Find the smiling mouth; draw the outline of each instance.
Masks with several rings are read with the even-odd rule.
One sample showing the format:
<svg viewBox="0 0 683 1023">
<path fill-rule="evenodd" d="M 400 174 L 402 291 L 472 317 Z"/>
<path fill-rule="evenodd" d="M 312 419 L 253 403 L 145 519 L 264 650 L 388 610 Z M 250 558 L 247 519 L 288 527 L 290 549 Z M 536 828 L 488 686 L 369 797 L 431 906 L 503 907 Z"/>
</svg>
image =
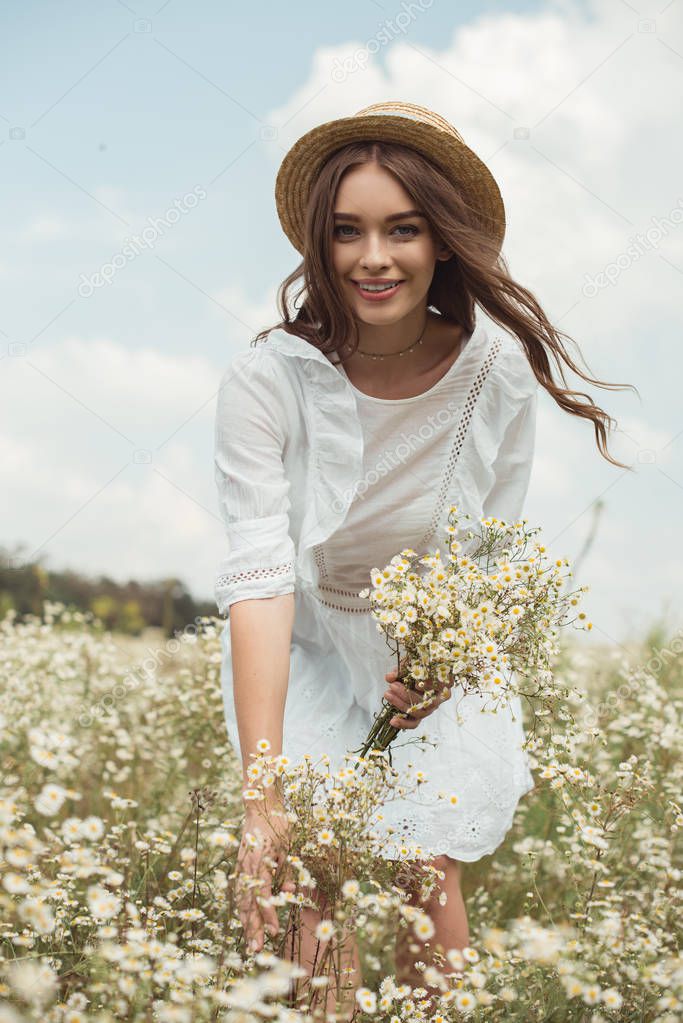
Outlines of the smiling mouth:
<svg viewBox="0 0 683 1023">
<path fill-rule="evenodd" d="M 396 291 L 399 286 L 404 282 L 403 278 L 395 281 L 378 284 L 365 284 L 352 280 L 353 285 L 361 292 L 366 295 L 379 295 Z"/>
</svg>

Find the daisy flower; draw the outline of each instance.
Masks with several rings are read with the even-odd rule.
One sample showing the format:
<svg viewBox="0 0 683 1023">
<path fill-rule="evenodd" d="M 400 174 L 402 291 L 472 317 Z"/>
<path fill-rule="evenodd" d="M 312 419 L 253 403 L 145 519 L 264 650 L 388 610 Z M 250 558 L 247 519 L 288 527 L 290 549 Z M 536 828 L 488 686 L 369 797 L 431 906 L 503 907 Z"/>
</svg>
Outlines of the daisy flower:
<svg viewBox="0 0 683 1023">
<path fill-rule="evenodd" d="M 203 918 L 205 914 L 200 908 L 187 908 L 178 912 L 178 916 L 181 920 L 188 921 L 196 921 Z"/>
<path fill-rule="evenodd" d="M 599 985 L 591 984 L 593 985 L 586 985 L 583 990 L 583 1001 L 588 1005 L 595 1005 L 599 1003 L 601 999 L 601 989 Z"/>
<path fill-rule="evenodd" d="M 111 893 L 100 885 L 90 885 L 87 891 L 87 899 L 91 914 L 95 919 L 99 920 L 110 919 L 117 915 L 121 908 L 121 902 L 119 898 Z"/>
<path fill-rule="evenodd" d="M 2 881 L 4 887 L 7 892 L 11 894 L 24 894 L 30 891 L 30 886 L 24 877 L 17 873 L 11 871 L 4 874 Z"/>
<path fill-rule="evenodd" d="M 608 1008 L 619 1009 L 623 1003 L 623 999 L 619 992 L 615 989 L 611 988 L 603 991 L 602 994 L 602 1001 Z"/>
<path fill-rule="evenodd" d="M 44 816 L 52 816 L 60 810 L 66 798 L 66 791 L 62 786 L 55 784 L 46 784 L 42 788 L 34 802 L 35 809 Z"/>
<path fill-rule="evenodd" d="M 334 934 L 334 925 L 332 921 L 328 919 L 325 919 L 320 921 L 315 930 L 315 936 L 319 941 L 326 942 L 332 938 Z"/>
<path fill-rule="evenodd" d="M 366 987 L 361 987 L 357 989 L 355 996 L 358 1004 L 363 1012 L 370 1014 L 374 1014 L 377 1007 L 377 1001 L 376 994 Z"/>
<path fill-rule="evenodd" d="M 456 994 L 455 1001 L 456 1007 L 462 1011 L 467 1012 L 471 1011 L 476 1007 L 477 1003 L 475 996 L 472 993 L 465 991 Z"/>
<path fill-rule="evenodd" d="M 24 846 L 16 845 L 12 848 L 7 850 L 4 857 L 11 866 L 27 866 L 34 861 L 35 857 L 33 853 L 30 849 L 25 849 Z"/>
<path fill-rule="evenodd" d="M 435 928 L 433 922 L 429 916 L 425 914 L 419 917 L 414 924 L 414 931 L 416 935 L 420 940 L 425 941 L 429 940 L 435 934 Z"/>
<path fill-rule="evenodd" d="M 80 818 L 72 817 L 64 820 L 61 825 L 61 832 L 64 839 L 68 844 L 76 841 L 82 837 L 81 832 L 81 828 L 82 822 Z"/>
<path fill-rule="evenodd" d="M 80 825 L 80 835 L 84 838 L 95 841 L 99 840 L 103 836 L 105 829 L 103 821 L 98 816 L 92 815 L 84 819 Z"/>
<path fill-rule="evenodd" d="M 462 952 L 456 948 L 446 950 L 446 957 L 453 970 L 458 971 L 463 971 L 465 963 Z"/>
</svg>

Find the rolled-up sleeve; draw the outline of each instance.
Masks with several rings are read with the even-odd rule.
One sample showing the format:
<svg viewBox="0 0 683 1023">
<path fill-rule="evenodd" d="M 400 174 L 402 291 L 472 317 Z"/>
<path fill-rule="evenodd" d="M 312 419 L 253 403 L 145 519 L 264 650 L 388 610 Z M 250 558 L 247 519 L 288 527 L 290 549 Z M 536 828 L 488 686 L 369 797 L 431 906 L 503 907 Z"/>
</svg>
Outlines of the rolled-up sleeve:
<svg viewBox="0 0 683 1023">
<path fill-rule="evenodd" d="M 517 522 L 521 518 L 529 485 L 535 446 L 538 391 L 535 387 L 533 391 L 522 403 L 518 411 L 507 426 L 493 465 L 494 483 L 483 501 L 483 515 L 487 518 L 493 516 L 511 523 Z"/>
<path fill-rule="evenodd" d="M 227 533 L 227 552 L 217 566 L 214 591 L 219 613 L 229 615 L 229 606 L 240 600 L 270 597 L 293 592 L 295 588 L 295 546 L 289 531 L 289 485 L 283 462 L 283 452 L 286 439 L 285 407 L 278 392 L 277 368 L 272 354 L 252 349 L 235 357 L 220 381 L 215 422 L 215 475 L 220 511 Z"/>
</svg>

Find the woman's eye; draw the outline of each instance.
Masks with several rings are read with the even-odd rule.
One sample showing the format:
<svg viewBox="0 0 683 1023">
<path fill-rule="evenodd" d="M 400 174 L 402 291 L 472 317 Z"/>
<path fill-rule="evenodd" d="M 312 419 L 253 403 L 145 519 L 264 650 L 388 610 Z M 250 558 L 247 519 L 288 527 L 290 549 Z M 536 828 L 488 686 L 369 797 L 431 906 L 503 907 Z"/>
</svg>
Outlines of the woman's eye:
<svg viewBox="0 0 683 1023">
<path fill-rule="evenodd" d="M 418 227 L 414 225 L 398 225 L 392 230 L 395 232 L 399 232 L 404 230 L 410 232 L 410 235 L 398 235 L 402 237 L 411 237 L 419 233 Z M 353 231 L 356 229 L 351 225 L 340 224 L 335 226 L 334 231 L 335 235 L 342 237 L 352 237 L 348 234 L 340 234 L 346 229 Z"/>
</svg>

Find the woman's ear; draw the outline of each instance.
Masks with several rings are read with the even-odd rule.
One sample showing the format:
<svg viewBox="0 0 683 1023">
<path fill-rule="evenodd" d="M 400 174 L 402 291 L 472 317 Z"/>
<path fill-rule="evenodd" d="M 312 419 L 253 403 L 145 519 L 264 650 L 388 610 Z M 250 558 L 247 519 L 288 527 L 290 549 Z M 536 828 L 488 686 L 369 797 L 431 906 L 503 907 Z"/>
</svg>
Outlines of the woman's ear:
<svg viewBox="0 0 683 1023">
<path fill-rule="evenodd" d="M 437 259 L 441 261 L 445 261 L 451 258 L 454 254 L 445 246 L 440 246 L 437 252 Z"/>
</svg>

